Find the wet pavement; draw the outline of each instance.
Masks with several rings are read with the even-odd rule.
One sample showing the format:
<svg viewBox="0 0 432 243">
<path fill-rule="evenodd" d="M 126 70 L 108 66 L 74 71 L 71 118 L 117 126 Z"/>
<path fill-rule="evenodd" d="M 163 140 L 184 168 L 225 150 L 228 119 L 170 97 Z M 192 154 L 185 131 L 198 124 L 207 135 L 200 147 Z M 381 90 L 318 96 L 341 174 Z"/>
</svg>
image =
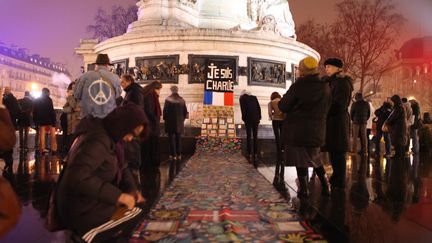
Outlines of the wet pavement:
<svg viewBox="0 0 432 243">
<path fill-rule="evenodd" d="M 320 183 L 317 179 L 310 182 L 311 195 L 308 200 L 299 200 L 296 196 L 297 185 L 295 168 L 286 167 L 285 179 L 287 191 L 281 191 L 282 195 L 287 198 L 309 225 L 322 234 L 331 242 L 432 242 L 432 156 L 428 154 L 411 155 L 402 160 L 394 160 L 381 157 L 377 158 L 350 154 L 347 166 L 347 186 L 345 191 L 337 191 L 330 197 L 323 197 L 320 193 Z M 36 155 L 32 149 L 26 152 L 15 149 L 13 173 L 3 172 L 3 176 L 9 180 L 23 203 L 23 214 L 18 224 L 1 242 L 65 242 L 68 237 L 64 232 L 51 233 L 45 230 L 43 226 L 47 203 L 51 188 L 56 179 L 61 168 L 61 157 L 56 155 Z M 144 208 L 147 213 L 181 169 L 188 157 L 184 156 L 182 161 L 178 163 L 169 162 L 166 155 L 162 154 L 162 165 L 158 168 L 149 168 L 143 176 L 143 195 L 148 199 Z M 275 155 L 270 152 L 261 155 L 258 171 L 271 183 L 273 179 Z M 260 142 L 271 150 L 272 142 Z M 331 166 L 326 166 L 327 172 L 331 173 Z M 0 160 L 0 168 L 4 168 L 4 162 Z"/>
</svg>

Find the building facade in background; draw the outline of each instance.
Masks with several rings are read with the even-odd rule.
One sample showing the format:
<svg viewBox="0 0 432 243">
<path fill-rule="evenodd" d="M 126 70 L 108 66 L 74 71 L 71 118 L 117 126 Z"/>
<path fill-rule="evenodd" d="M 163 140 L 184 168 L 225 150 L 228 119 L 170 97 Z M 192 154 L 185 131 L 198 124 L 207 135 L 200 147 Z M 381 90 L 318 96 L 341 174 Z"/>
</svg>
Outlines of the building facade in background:
<svg viewBox="0 0 432 243">
<path fill-rule="evenodd" d="M 396 53 L 397 59 L 389 71 L 383 78 L 381 82 L 381 92 L 377 93 L 376 100 L 382 101 L 394 94 L 398 94 L 409 99 L 415 98 L 420 104 L 421 112 L 432 112 L 432 36 L 416 38 L 406 41 Z"/>
<path fill-rule="evenodd" d="M 60 64 L 52 62 L 49 58 L 43 57 L 36 54 L 31 55 L 27 53 L 26 48 L 19 48 L 15 46 L 9 47 L 0 42 L 0 87 L 9 86 L 11 87 L 12 92 L 18 99 L 24 97 L 24 91 L 31 91 L 32 96 L 36 97 L 40 95 L 42 88 L 47 87 L 51 92 L 51 97 L 55 107 L 62 107 L 65 101 L 65 90 L 68 83 L 56 80 L 57 76 L 70 77 L 69 72 Z"/>
</svg>

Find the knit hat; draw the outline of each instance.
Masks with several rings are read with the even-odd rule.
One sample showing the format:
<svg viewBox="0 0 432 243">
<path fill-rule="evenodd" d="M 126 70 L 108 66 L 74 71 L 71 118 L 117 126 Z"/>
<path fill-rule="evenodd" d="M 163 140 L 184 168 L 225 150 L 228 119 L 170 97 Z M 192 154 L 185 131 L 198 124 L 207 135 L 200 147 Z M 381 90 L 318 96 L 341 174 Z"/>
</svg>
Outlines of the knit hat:
<svg viewBox="0 0 432 243">
<path fill-rule="evenodd" d="M 300 61 L 299 64 L 299 68 L 300 76 L 313 75 L 317 74 L 319 73 L 318 68 L 318 61 L 314 58 L 310 56 L 308 56 Z"/>
<path fill-rule="evenodd" d="M 178 86 L 174 85 L 173 84 L 170 88 L 171 92 L 174 93 L 178 93 Z"/>
<path fill-rule="evenodd" d="M 112 139 L 116 142 L 120 140 L 126 135 L 133 132 L 134 129 L 140 125 L 144 125 L 148 124 L 148 120 L 146 115 L 144 111 L 141 107 L 137 105 L 132 103 L 128 103 L 127 105 L 121 106 L 116 108 L 103 119 L 103 123 L 106 130 Z M 145 125 L 144 129 L 146 130 L 148 129 Z"/>
<path fill-rule="evenodd" d="M 324 62 L 324 66 L 329 65 L 331 65 L 339 68 L 343 68 L 343 63 L 341 59 L 337 58 L 329 58 Z"/>
</svg>

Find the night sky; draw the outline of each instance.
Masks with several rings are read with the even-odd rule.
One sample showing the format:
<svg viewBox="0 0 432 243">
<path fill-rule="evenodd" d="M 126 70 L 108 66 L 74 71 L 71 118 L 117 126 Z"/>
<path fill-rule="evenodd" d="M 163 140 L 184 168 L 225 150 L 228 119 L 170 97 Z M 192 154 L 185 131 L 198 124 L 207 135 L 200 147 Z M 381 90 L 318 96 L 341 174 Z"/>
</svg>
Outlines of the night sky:
<svg viewBox="0 0 432 243">
<path fill-rule="evenodd" d="M 108 10 L 114 5 L 128 6 L 134 4 L 137 0 L 11 0 L 0 0 L 0 40 L 8 45 L 15 44 L 21 47 L 29 49 L 30 54 L 39 54 L 66 65 L 73 77 L 78 76 L 81 59 L 74 54 L 74 48 L 78 47 L 80 39 L 91 37 L 86 31 L 86 26 L 91 23 L 98 7 L 102 7 Z M 421 35 L 432 35 L 432 24 L 430 20 L 432 16 L 432 0 L 395 0 L 399 5 L 400 11 L 407 19 L 407 23 L 400 41 L 405 41 L 413 37 Z M 312 18 L 319 22 L 331 22 L 336 16 L 334 4 L 339 0 L 289 0 L 291 11 L 297 25 Z"/>
</svg>

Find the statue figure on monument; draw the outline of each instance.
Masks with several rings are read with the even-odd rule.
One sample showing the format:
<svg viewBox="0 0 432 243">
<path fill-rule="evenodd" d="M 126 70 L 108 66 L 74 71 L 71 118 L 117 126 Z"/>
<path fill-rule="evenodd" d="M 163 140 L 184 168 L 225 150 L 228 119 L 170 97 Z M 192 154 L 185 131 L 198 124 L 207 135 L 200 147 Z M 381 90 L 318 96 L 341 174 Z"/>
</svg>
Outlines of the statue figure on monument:
<svg viewBox="0 0 432 243">
<path fill-rule="evenodd" d="M 251 20 L 256 23 L 259 27 L 267 23 L 269 19 L 268 16 L 273 16 L 277 29 L 275 32 L 280 34 L 281 36 L 289 38 L 295 37 L 295 26 L 292 15 L 289 8 L 289 4 L 287 0 L 248 0 L 248 14 Z"/>
</svg>

